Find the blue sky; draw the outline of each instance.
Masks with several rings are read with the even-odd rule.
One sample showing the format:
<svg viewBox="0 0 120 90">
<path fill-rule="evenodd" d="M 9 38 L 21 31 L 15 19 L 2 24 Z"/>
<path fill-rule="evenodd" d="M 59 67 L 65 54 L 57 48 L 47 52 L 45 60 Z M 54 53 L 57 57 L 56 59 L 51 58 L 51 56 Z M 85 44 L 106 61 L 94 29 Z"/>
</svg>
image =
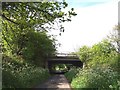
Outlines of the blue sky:
<svg viewBox="0 0 120 90">
<path fill-rule="evenodd" d="M 65 53 L 77 51 L 80 47 L 84 45 L 91 46 L 99 42 L 108 36 L 113 29 L 114 26 L 117 25 L 118 21 L 118 4 L 118 0 L 67 0 L 65 1 L 69 4 L 69 8 L 74 8 L 76 13 L 77 13 L 77 16 L 73 17 L 71 22 L 67 22 L 62 25 L 65 27 L 65 32 L 61 34 L 63 35 L 57 37 L 59 43 L 61 43 L 61 47 L 58 48 L 58 52 L 62 52 Z"/>
<path fill-rule="evenodd" d="M 85 7 L 92 6 L 105 3 L 112 1 L 113 0 L 65 0 L 69 5 L 71 7 Z"/>
</svg>

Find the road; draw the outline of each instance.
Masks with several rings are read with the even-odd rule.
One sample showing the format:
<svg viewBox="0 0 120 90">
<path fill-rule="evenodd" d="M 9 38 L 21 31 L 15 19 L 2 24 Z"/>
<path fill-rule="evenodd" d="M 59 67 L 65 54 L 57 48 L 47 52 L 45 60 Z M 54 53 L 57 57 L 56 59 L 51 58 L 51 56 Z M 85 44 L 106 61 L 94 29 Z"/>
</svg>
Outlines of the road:
<svg viewBox="0 0 120 90">
<path fill-rule="evenodd" d="M 58 74 L 56 75 L 55 75 L 50 78 L 45 82 L 44 83 L 37 86 L 36 88 L 43 88 L 47 89 L 47 90 L 55 88 L 53 89 L 58 90 L 62 88 L 63 90 L 68 89 L 66 90 L 71 90 L 70 84 L 68 82 L 66 78 L 63 74 Z"/>
</svg>

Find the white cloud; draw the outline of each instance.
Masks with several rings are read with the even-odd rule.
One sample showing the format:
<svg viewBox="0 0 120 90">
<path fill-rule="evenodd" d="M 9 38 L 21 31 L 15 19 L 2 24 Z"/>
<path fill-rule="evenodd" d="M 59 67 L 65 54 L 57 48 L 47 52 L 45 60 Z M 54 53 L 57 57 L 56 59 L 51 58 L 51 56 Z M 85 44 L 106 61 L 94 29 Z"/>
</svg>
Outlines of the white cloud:
<svg viewBox="0 0 120 90">
<path fill-rule="evenodd" d="M 73 51 L 77 49 L 81 46 L 84 45 L 88 45 L 90 46 L 100 41 L 107 36 L 114 26 L 115 25 L 116 25 L 118 21 L 117 19 L 118 15 L 117 16 L 118 11 L 117 2 L 108 2 L 110 3 L 102 4 L 98 5 L 89 7 L 81 8 L 77 8 L 75 9 L 78 15 L 75 17 L 73 17 L 72 22 L 69 22 L 64 24 L 65 28 L 65 32 L 63 33 L 61 37 L 58 37 L 59 42 L 63 45 L 59 48 L 58 49 L 59 52 L 69 52 Z"/>
</svg>

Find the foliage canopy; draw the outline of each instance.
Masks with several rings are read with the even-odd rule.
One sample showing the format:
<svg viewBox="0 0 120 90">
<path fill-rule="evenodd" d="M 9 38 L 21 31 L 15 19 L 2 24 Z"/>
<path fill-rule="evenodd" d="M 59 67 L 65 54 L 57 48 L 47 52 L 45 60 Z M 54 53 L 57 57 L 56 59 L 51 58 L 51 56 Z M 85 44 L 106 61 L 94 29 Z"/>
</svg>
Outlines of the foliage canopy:
<svg viewBox="0 0 120 90">
<path fill-rule="evenodd" d="M 48 56 L 54 53 L 56 48 L 55 40 L 54 37 L 48 36 L 47 33 L 48 31 L 56 29 L 54 26 L 56 23 L 60 32 L 64 32 L 64 28 L 62 25 L 62 23 L 67 21 L 71 21 L 71 17 L 76 15 L 73 8 L 69 11 L 67 12 L 63 12 L 63 8 L 64 9 L 69 5 L 64 1 L 62 2 L 2 2 L 2 11 L 0 14 L 3 20 L 2 21 L 2 25 L 3 29 L 2 33 L 3 41 L 2 39 L 3 45 L 3 49 L 2 49 L 4 53 L 9 54 L 11 53 L 15 55 L 24 55 L 22 56 L 28 59 L 38 58 L 39 60 L 39 56 L 40 54 L 41 58 Z"/>
</svg>

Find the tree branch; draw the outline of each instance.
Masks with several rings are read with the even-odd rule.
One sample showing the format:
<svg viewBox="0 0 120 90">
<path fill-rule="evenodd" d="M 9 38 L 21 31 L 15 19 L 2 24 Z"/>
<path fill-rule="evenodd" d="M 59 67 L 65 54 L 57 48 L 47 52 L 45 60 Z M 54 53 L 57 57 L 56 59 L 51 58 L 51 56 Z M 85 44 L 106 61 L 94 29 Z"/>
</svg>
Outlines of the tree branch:
<svg viewBox="0 0 120 90">
<path fill-rule="evenodd" d="M 0 17 L 1 16 L 7 20 L 15 24 L 19 25 L 19 24 L 8 18 L 3 14 L 0 13 Z"/>
<path fill-rule="evenodd" d="M 44 10 L 38 8 L 28 5 L 30 7 L 34 9 L 38 9 L 37 10 L 47 14 L 53 18 L 55 18 L 55 16 L 54 16 L 48 12 Z"/>
<path fill-rule="evenodd" d="M 11 50 L 13 50 L 7 39 L 4 34 L 3 32 L 2 34 L 4 39 L 7 43 L 7 44 Z"/>
</svg>

